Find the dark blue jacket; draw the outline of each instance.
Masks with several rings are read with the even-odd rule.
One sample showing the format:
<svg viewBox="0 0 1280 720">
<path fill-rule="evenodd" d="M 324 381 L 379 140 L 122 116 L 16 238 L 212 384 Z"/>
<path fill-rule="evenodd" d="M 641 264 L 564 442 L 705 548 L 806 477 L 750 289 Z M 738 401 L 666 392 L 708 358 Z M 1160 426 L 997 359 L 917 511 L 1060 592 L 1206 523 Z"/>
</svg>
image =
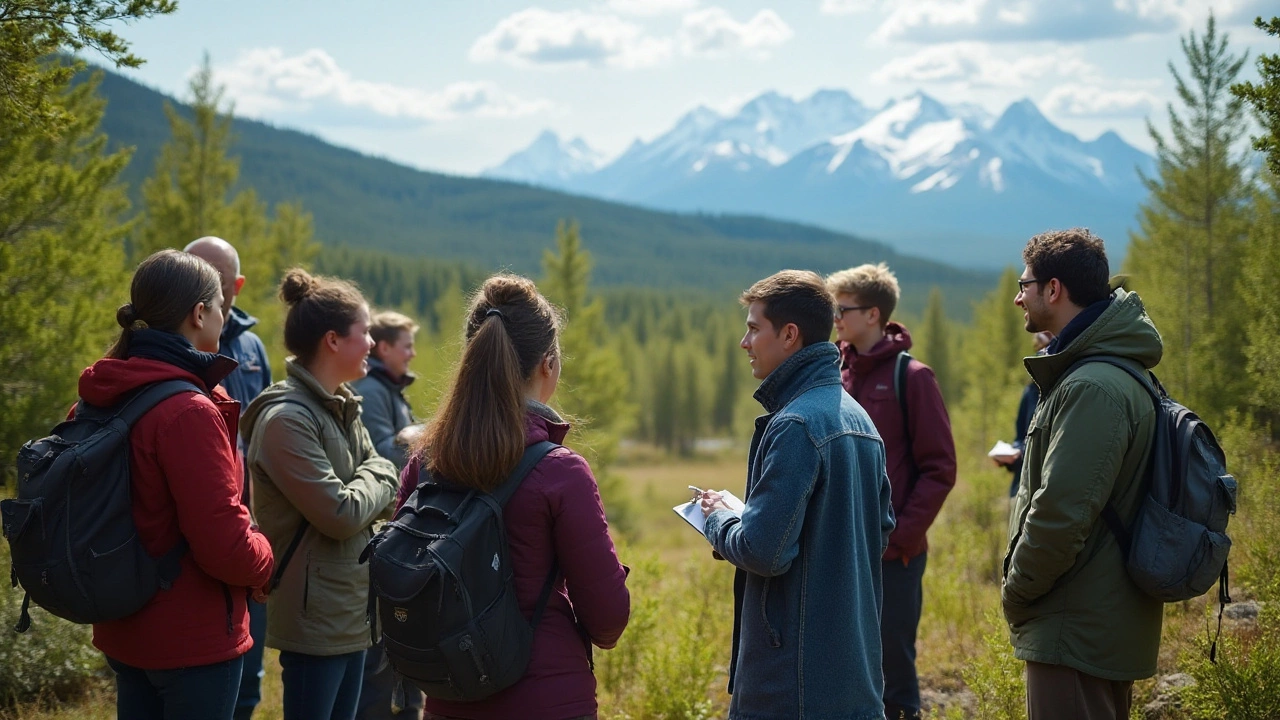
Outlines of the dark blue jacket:
<svg viewBox="0 0 1280 720">
<path fill-rule="evenodd" d="M 352 390 L 361 398 L 362 418 L 379 455 L 391 460 L 398 470 L 403 470 L 408 461 L 407 448 L 396 443 L 396 436 L 404 428 L 416 422 L 410 406 L 403 394 L 404 389 L 415 381 L 416 376 L 410 372 L 398 380 L 392 378 L 381 361 L 370 355 L 367 361 L 369 368 L 365 377 L 349 383 Z"/>
<path fill-rule="evenodd" d="M 231 357 L 239 363 L 238 367 L 225 378 L 221 384 L 231 398 L 239 402 L 242 411 L 267 387 L 272 384 L 272 375 L 264 344 L 250 329 L 257 324 L 258 320 L 239 308 L 232 307 L 230 316 L 224 325 L 220 339 L 219 354 Z M 245 450 L 243 440 L 239 440 L 241 453 Z"/>
<path fill-rule="evenodd" d="M 705 534 L 718 553 L 738 568 L 734 590 L 735 617 L 729 687 L 732 720 L 883 720 L 880 624 L 882 597 L 881 560 L 894 524 L 883 442 L 865 411 L 842 389 L 837 347 L 825 341 L 799 350 L 764 380 L 754 395 L 768 413 L 758 418 L 751 443 L 744 510 L 741 517 L 722 509 L 708 516 Z"/>
</svg>

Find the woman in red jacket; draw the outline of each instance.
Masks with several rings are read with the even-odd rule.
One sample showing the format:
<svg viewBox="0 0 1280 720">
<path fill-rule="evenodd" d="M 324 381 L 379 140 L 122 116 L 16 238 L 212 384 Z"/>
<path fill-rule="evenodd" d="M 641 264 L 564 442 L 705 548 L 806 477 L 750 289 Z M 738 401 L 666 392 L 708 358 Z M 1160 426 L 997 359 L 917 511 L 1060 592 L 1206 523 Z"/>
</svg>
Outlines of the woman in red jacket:
<svg viewBox="0 0 1280 720">
<path fill-rule="evenodd" d="M 249 511 L 241 502 L 243 480 L 234 440 L 240 407 L 217 385 L 237 364 L 217 353 L 223 320 L 221 282 L 217 271 L 205 261 L 187 253 L 167 250 L 152 254 L 137 267 L 131 284 L 131 301 L 118 309 L 117 320 L 123 330 L 106 357 L 85 370 L 79 381 L 79 396 L 88 404 L 105 407 L 117 405 L 148 384 L 174 379 L 189 380 L 205 392 L 182 392 L 161 402 L 134 424 L 130 437 L 133 516 L 139 538 L 152 557 L 162 557 L 184 539 L 189 549 L 181 556 L 180 573 L 169 589 L 158 592 L 140 611 L 122 619 L 93 625 L 93 640 L 117 675 L 117 717 L 132 720 L 231 720 L 238 689 L 243 655 L 250 647 L 246 598 L 269 581 L 273 556 L 267 538 L 251 526 Z"/>
<path fill-rule="evenodd" d="M 588 641 L 602 648 L 614 647 L 627 624 L 630 609 L 625 570 L 617 558 L 594 477 L 584 458 L 561 446 L 544 457 L 515 491 L 503 512 L 520 611 L 530 618 L 553 562 L 558 562 L 561 574 L 535 632 L 531 660 L 521 681 L 480 702 L 458 703 L 429 698 L 425 702 L 426 720 L 566 720 L 596 717 L 595 679 L 590 666 Z M 561 370 L 558 340 L 560 317 L 529 279 L 502 273 L 487 280 L 472 301 L 466 320 L 466 343 L 452 390 L 402 475 L 401 503 L 416 486 L 421 465 L 440 480 L 489 491 L 495 489 L 518 463 L 527 446 L 544 440 L 561 443 L 570 428 L 547 403 L 555 391 Z"/>
</svg>

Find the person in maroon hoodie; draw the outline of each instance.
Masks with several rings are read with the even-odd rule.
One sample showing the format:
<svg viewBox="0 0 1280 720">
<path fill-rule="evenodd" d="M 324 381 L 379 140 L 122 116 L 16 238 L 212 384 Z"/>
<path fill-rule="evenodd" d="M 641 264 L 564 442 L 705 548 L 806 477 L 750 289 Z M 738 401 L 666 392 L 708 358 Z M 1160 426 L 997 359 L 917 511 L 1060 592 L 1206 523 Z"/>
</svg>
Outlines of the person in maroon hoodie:
<svg viewBox="0 0 1280 720">
<path fill-rule="evenodd" d="M 869 414 L 884 442 L 896 524 L 883 559 L 883 606 L 881 626 L 886 716 L 890 720 L 919 718 L 920 701 L 915 642 L 923 601 L 922 582 L 927 556 L 927 531 L 937 516 L 956 479 L 956 456 L 949 418 L 932 369 L 915 359 L 909 360 L 904 386 L 906 418 L 895 390 L 895 374 L 898 357 L 913 345 L 907 328 L 889 320 L 901 293 L 895 276 L 884 263 L 876 265 L 867 264 L 832 274 L 826 281 L 836 300 L 835 322 L 844 388 Z"/>
<path fill-rule="evenodd" d="M 525 675 L 514 685 L 480 702 L 458 703 L 426 698 L 424 720 L 573 720 L 597 717 L 596 681 L 591 668 L 589 642 L 601 648 L 613 648 L 627 625 L 630 608 L 625 572 L 611 540 L 597 484 L 585 459 L 563 446 L 548 453 L 523 480 L 503 511 L 519 607 L 530 618 L 553 562 L 558 562 L 561 574 L 535 632 L 531 656 Z M 496 488 L 520 460 L 526 446 L 546 440 L 561 444 L 570 428 L 547 403 L 555 391 L 560 377 L 559 316 L 529 279 L 501 273 L 488 279 L 473 298 L 466 319 L 466 343 L 451 392 L 423 435 L 402 475 L 398 506 L 414 491 L 423 465 L 435 478 L 488 491 Z"/>
<path fill-rule="evenodd" d="M 140 539 L 152 557 L 161 557 L 184 538 L 190 547 L 181 560 L 181 572 L 169 589 L 158 592 L 140 611 L 125 618 L 93 625 L 93 641 L 116 673 L 117 717 L 132 720 L 230 720 L 239 688 L 243 654 L 251 647 L 246 600 L 268 583 L 274 558 L 267 538 L 251 526 L 249 510 L 241 503 L 243 478 L 234 441 L 240 408 L 217 384 L 237 366 L 234 360 L 217 354 L 223 321 L 221 281 L 217 271 L 205 261 L 187 253 L 167 250 L 152 254 L 137 267 L 131 285 L 131 301 L 118 309 L 117 320 L 123 330 L 107 356 L 84 371 L 78 383 L 82 401 L 102 408 L 117 405 L 148 384 L 174 379 L 189 380 L 206 393 L 180 393 L 159 403 L 135 424 L 130 434 L 133 517 Z"/>
</svg>

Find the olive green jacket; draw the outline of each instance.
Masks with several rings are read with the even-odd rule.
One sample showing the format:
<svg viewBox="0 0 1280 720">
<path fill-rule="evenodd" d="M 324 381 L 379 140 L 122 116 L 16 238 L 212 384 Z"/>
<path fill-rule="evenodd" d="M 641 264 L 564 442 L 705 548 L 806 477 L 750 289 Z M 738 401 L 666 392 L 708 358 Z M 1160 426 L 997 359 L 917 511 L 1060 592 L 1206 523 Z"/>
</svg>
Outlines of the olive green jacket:
<svg viewBox="0 0 1280 720">
<path fill-rule="evenodd" d="M 1002 590 L 1003 609 L 1010 628 L 1016 657 L 1023 660 L 1068 666 L 1095 677 L 1125 682 L 1155 675 L 1163 612 L 1162 603 L 1144 594 L 1129 580 L 1117 540 L 1099 515 L 1109 499 L 1126 523 L 1135 515 L 1142 490 L 1141 480 L 1154 435 L 1155 411 L 1150 396 L 1136 380 L 1120 368 L 1101 363 L 1085 364 L 1063 379 L 1064 372 L 1080 358 L 1102 354 L 1120 357 L 1138 371 L 1155 367 L 1162 355 L 1162 342 L 1136 294 L 1118 290 L 1104 313 L 1060 352 L 1023 360 L 1042 396 L 1026 437 L 1020 486 L 1012 508 Z"/>
<path fill-rule="evenodd" d="M 371 645 L 366 617 L 368 569 L 357 560 L 372 535 L 371 524 L 391 511 L 399 481 L 394 464 L 378 455 L 360 418 L 360 401 L 344 384 L 331 396 L 303 367 L 289 359 L 286 379 L 267 388 L 246 408 L 240 428 L 248 447 L 247 460 L 253 486 L 255 515 L 280 563 L 304 516 L 310 525 L 267 604 L 267 647 L 325 657 L 359 651 Z"/>
</svg>

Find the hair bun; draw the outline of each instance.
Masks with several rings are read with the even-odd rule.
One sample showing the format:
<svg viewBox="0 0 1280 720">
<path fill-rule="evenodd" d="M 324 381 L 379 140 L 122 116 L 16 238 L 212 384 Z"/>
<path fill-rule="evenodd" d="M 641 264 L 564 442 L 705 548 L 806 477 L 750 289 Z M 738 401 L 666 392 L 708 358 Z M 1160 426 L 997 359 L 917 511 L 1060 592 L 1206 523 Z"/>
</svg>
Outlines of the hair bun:
<svg viewBox="0 0 1280 720">
<path fill-rule="evenodd" d="M 116 316 L 117 323 L 121 328 L 130 329 L 138 318 L 136 310 L 132 303 L 125 303 L 118 308 Z"/>
<path fill-rule="evenodd" d="M 279 293 L 282 300 L 289 305 L 294 305 L 309 295 L 315 290 L 317 282 L 307 271 L 301 268 L 294 268 L 287 271 L 282 279 Z"/>
</svg>

